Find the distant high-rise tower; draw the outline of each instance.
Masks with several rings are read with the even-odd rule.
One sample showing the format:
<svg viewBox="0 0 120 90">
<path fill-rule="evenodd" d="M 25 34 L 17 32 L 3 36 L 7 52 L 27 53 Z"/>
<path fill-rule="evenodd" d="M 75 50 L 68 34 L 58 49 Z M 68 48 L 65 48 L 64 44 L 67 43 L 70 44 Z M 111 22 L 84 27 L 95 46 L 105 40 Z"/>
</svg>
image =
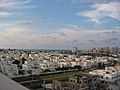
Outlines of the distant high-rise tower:
<svg viewBox="0 0 120 90">
<path fill-rule="evenodd" d="M 77 47 L 73 47 L 72 51 L 73 53 L 77 53 L 78 49 Z"/>
</svg>

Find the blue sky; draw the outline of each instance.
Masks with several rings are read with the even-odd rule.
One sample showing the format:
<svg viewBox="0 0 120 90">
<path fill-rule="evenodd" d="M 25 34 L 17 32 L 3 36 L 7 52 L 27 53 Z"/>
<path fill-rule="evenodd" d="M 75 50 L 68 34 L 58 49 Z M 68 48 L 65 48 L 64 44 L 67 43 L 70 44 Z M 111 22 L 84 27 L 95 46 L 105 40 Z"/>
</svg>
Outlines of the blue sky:
<svg viewBox="0 0 120 90">
<path fill-rule="evenodd" d="M 3 48 L 26 48 L 47 49 L 69 49 L 73 47 L 73 46 L 77 46 L 79 49 L 95 47 L 112 46 L 116 46 L 120 47 L 120 38 L 119 40 L 120 32 L 120 0 L 67 0 L 2 0 L 0 3 L 0 40 L 1 44 L 0 47 Z"/>
</svg>

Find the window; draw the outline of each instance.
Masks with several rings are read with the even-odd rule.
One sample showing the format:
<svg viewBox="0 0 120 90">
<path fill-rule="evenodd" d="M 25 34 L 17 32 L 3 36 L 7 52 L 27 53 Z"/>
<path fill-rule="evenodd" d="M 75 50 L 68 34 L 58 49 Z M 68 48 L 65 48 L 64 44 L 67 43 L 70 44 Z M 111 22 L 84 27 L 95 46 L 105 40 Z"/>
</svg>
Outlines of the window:
<svg viewBox="0 0 120 90">
<path fill-rule="evenodd" d="M 108 77 L 105 78 L 108 79 Z"/>
<path fill-rule="evenodd" d="M 72 81 L 75 83 L 75 80 Z"/>
<path fill-rule="evenodd" d="M 106 72 L 106 74 L 110 74 L 110 72 Z"/>
<path fill-rule="evenodd" d="M 81 84 L 81 81 L 79 81 L 79 84 Z"/>
<path fill-rule="evenodd" d="M 93 80 L 96 81 L 96 78 Z"/>
<path fill-rule="evenodd" d="M 115 72 L 115 70 L 112 70 L 112 72 Z"/>
<path fill-rule="evenodd" d="M 107 84 L 108 84 L 108 82 L 104 82 Z"/>
<path fill-rule="evenodd" d="M 87 81 L 84 82 L 87 83 Z"/>
<path fill-rule="evenodd" d="M 94 84 L 95 87 L 98 85 Z"/>
<path fill-rule="evenodd" d="M 91 82 L 93 80 L 91 79 L 88 81 Z"/>
<path fill-rule="evenodd" d="M 103 79 L 103 76 L 101 76 L 101 79 Z"/>
<path fill-rule="evenodd" d="M 101 83 L 104 83 L 104 81 L 101 81 Z"/>
</svg>

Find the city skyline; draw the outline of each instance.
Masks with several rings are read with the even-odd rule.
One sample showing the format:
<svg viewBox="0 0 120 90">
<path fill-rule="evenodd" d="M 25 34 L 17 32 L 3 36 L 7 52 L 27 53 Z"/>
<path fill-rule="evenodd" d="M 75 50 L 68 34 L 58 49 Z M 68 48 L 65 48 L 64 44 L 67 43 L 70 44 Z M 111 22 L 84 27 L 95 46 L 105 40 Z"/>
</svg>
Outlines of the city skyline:
<svg viewBox="0 0 120 90">
<path fill-rule="evenodd" d="M 15 0 L 4 0 L 0 2 L 0 39 L 1 45 L 0 43 L 0 48 L 8 48 L 29 49 L 27 48 L 36 49 L 34 48 L 43 49 L 69 49 L 73 47 L 74 46 L 78 47 L 79 49 L 95 47 L 111 46 L 115 46 L 120 47 L 120 37 L 119 39 L 120 33 L 120 1 L 118 0 L 65 0 Z"/>
</svg>

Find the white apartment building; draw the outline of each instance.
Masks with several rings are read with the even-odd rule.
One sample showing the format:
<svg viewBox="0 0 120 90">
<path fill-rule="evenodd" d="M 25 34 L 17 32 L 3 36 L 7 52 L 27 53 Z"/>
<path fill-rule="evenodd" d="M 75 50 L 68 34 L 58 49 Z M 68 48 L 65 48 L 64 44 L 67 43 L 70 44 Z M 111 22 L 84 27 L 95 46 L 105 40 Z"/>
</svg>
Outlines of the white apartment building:
<svg viewBox="0 0 120 90">
<path fill-rule="evenodd" d="M 99 76 L 98 77 L 99 82 L 103 84 L 107 84 L 108 85 L 107 89 L 110 90 L 120 90 L 120 67 L 119 69 L 120 66 L 115 66 L 117 67 L 105 67 L 105 70 L 94 70 L 88 73 L 90 74 Z"/>
<path fill-rule="evenodd" d="M 17 75 L 18 75 L 18 69 L 16 64 L 9 64 L 11 63 L 4 65 L 1 66 L 2 73 L 8 75 L 9 77 L 13 77 Z"/>
</svg>

